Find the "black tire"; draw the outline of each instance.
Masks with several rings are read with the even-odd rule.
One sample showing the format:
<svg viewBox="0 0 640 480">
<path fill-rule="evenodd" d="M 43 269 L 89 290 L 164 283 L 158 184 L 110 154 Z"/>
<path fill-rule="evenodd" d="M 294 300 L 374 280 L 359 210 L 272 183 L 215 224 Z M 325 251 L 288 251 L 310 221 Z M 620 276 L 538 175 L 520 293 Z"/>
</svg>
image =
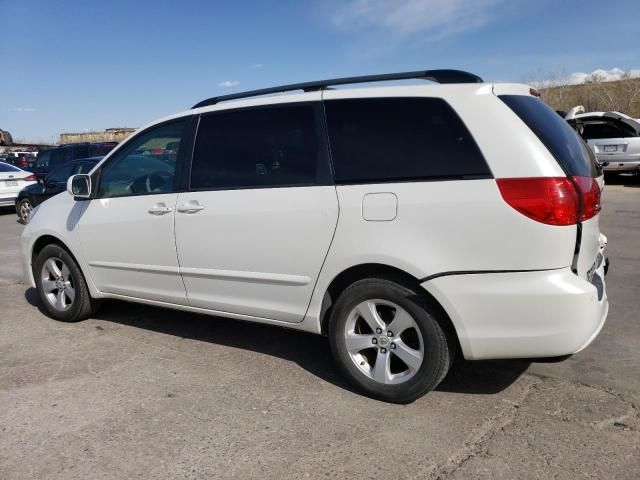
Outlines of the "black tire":
<svg viewBox="0 0 640 480">
<path fill-rule="evenodd" d="M 34 207 L 29 199 L 30 198 L 23 198 L 23 199 L 19 201 L 16 207 L 16 212 L 20 221 L 24 224 L 28 223 L 28 219 L 24 218 L 25 206 L 28 205 L 31 207 L 29 211 Z"/>
<path fill-rule="evenodd" d="M 386 279 L 370 278 L 355 282 L 340 295 L 331 312 L 328 328 L 328 336 L 333 356 L 343 374 L 357 389 L 374 398 L 393 403 L 408 403 L 417 399 L 435 388 L 446 375 L 453 360 L 455 349 L 438 319 L 437 309 L 432 306 L 424 294 L 407 286 Z M 347 350 L 345 335 L 348 320 L 353 310 L 361 303 L 373 299 L 392 302 L 410 314 L 421 334 L 424 348 L 422 363 L 413 376 L 399 384 L 386 384 L 375 381 L 358 367 Z M 379 349 L 374 350 L 376 356 Z"/>
<path fill-rule="evenodd" d="M 55 244 L 51 244 L 43 248 L 36 257 L 33 268 L 33 272 L 38 294 L 42 307 L 50 317 L 60 321 L 69 322 L 77 322 L 91 317 L 98 309 L 100 305 L 100 301 L 91 297 L 84 277 L 77 263 L 69 253 L 59 245 Z M 75 294 L 73 300 L 67 305 L 65 310 L 58 309 L 48 298 L 43 286 L 44 279 L 42 275 L 44 264 L 51 259 L 64 262 L 69 271 L 70 282 L 73 287 Z"/>
</svg>

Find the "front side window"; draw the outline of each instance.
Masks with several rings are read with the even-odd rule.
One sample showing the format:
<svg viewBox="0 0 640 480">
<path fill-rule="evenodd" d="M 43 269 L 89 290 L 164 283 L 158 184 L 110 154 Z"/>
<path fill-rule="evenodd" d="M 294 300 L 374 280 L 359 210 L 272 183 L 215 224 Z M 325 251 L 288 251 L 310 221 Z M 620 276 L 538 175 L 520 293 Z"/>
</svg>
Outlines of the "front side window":
<svg viewBox="0 0 640 480">
<path fill-rule="evenodd" d="M 444 100 L 437 98 L 364 98 L 355 99 L 327 100 L 325 104 L 327 123 L 336 183 L 386 182 L 443 178 L 484 177 L 492 175 L 472 136 L 453 109 Z"/>
<path fill-rule="evenodd" d="M 309 104 L 281 106 L 222 112 L 204 116 L 200 120 L 193 158 L 191 184 L 191 189 L 217 189 L 309 185 L 315 184 L 321 174 L 319 167 L 322 154 L 317 135 L 314 108 Z"/>
<path fill-rule="evenodd" d="M 186 122 L 181 121 L 157 127 L 139 135 L 133 139 L 111 158 L 107 164 L 102 168 L 97 197 L 104 198 L 135 195 L 169 193 L 174 190 L 174 181 L 177 159 Z"/>
</svg>

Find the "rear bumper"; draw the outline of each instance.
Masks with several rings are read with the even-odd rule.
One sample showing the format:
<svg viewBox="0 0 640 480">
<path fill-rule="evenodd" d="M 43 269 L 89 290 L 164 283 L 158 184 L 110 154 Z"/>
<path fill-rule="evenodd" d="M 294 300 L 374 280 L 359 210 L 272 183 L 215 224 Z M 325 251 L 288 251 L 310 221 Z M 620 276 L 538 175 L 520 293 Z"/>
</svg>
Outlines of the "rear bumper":
<svg viewBox="0 0 640 480">
<path fill-rule="evenodd" d="M 596 337 L 604 325 L 608 312 L 608 303 L 604 280 L 605 259 L 600 253 L 599 262 L 591 282 L 577 276 L 569 268 L 535 272 L 472 274 L 444 276 L 423 283 L 423 287 L 437 299 L 448 313 L 456 329 L 465 359 L 485 359 L 552 357 L 576 353 L 587 347 Z"/>
<path fill-rule="evenodd" d="M 627 172 L 640 171 L 640 160 L 637 156 L 633 159 L 619 159 L 610 157 L 602 156 L 597 156 L 598 160 L 601 162 L 609 162 L 609 164 L 603 167 L 604 172 Z"/>
</svg>

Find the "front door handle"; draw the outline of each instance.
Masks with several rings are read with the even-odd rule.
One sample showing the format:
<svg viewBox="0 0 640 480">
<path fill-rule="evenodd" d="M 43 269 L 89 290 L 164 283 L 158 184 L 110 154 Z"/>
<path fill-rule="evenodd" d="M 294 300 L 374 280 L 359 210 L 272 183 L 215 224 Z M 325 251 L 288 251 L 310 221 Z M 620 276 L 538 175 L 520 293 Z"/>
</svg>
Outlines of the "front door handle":
<svg viewBox="0 0 640 480">
<path fill-rule="evenodd" d="M 166 206 L 164 203 L 158 203 L 149 209 L 148 212 L 149 213 L 153 215 L 163 215 L 171 212 L 172 211 L 171 207 Z"/>
<path fill-rule="evenodd" d="M 199 204 L 196 200 L 191 200 L 186 203 L 182 205 L 180 205 L 177 209 L 178 212 L 192 214 L 190 213 L 195 213 L 204 209 L 205 208 L 204 206 Z"/>
</svg>

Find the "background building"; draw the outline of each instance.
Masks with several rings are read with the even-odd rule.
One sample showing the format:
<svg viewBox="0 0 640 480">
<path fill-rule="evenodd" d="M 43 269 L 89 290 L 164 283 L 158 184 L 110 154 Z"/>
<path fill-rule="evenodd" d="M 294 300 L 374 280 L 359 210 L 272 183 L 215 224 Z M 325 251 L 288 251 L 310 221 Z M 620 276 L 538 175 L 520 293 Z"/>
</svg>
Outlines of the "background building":
<svg viewBox="0 0 640 480">
<path fill-rule="evenodd" d="M 123 140 L 136 130 L 135 128 L 121 128 L 109 128 L 103 131 L 94 131 L 75 133 L 60 133 L 60 144 L 88 142 L 102 142 L 111 141 L 120 142 Z"/>
</svg>

